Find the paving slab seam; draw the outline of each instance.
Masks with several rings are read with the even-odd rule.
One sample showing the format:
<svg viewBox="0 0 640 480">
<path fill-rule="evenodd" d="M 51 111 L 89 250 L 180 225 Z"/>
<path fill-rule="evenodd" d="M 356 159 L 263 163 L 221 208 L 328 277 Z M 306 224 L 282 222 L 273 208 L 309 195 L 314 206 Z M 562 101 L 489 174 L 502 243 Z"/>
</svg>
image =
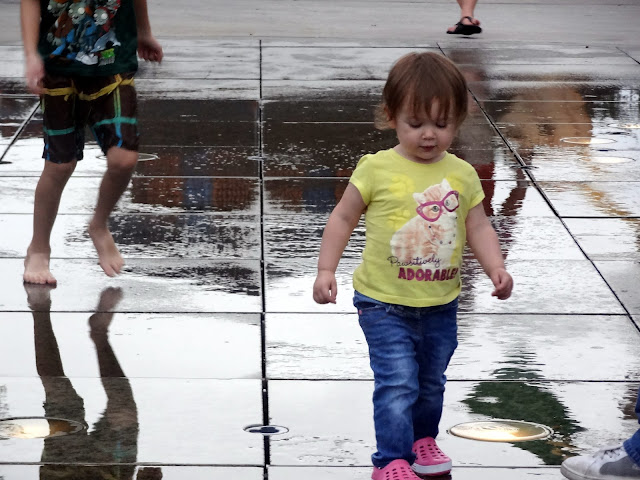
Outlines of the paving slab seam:
<svg viewBox="0 0 640 480">
<path fill-rule="evenodd" d="M 640 64 L 640 60 L 639 60 L 635 58 L 626 51 L 619 47 L 615 47 L 630 58 L 637 63 Z"/>
<path fill-rule="evenodd" d="M 264 125 L 263 116 L 264 112 L 263 93 L 263 53 L 262 40 L 259 40 L 259 90 L 257 127 L 258 143 L 258 157 L 260 161 L 259 173 L 260 237 L 260 261 L 261 283 L 261 297 L 260 328 L 262 391 L 262 399 L 263 425 L 270 425 L 269 402 L 269 386 L 267 374 L 266 308 L 266 292 L 267 278 L 265 252 L 264 200 L 265 196 L 264 183 Z M 269 435 L 264 435 L 263 440 L 264 457 L 263 474 L 264 478 L 268 478 L 267 466 L 271 464 L 271 444 Z"/>
</svg>

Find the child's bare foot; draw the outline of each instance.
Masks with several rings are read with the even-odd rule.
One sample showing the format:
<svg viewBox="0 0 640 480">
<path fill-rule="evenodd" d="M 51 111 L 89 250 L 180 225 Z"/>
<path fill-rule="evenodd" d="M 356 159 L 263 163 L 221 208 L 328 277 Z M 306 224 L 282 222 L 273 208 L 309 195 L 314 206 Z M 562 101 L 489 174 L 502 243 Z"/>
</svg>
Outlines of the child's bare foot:
<svg viewBox="0 0 640 480">
<path fill-rule="evenodd" d="M 124 261 L 117 248 L 110 232 L 106 226 L 96 226 L 90 223 L 89 228 L 89 233 L 92 240 L 97 251 L 99 259 L 99 264 L 106 274 L 111 277 L 115 276 L 120 273 L 124 263 Z"/>
<path fill-rule="evenodd" d="M 29 247 L 24 261 L 25 271 L 24 269 L 23 280 L 25 283 L 40 284 L 45 284 L 56 285 L 57 281 L 50 271 L 49 265 L 50 261 L 50 252 L 37 252 L 33 251 Z"/>
</svg>

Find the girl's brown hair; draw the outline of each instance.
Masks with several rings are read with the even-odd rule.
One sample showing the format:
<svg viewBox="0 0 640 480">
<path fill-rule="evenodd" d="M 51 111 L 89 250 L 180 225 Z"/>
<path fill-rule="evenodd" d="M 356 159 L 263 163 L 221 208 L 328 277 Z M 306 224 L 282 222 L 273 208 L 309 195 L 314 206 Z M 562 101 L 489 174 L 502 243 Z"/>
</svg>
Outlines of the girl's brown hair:
<svg viewBox="0 0 640 480">
<path fill-rule="evenodd" d="M 388 76 L 383 92 L 383 100 L 376 112 L 375 124 L 378 129 L 390 129 L 389 121 L 395 119 L 402 108 L 406 106 L 412 115 L 425 113 L 430 117 L 432 101 L 437 100 L 441 115 L 447 118 L 451 115 L 457 127 L 461 125 L 467 114 L 467 84 L 462 74 L 455 64 L 441 55 L 429 52 L 418 53 L 414 52 L 401 57 L 393 66 Z"/>
</svg>

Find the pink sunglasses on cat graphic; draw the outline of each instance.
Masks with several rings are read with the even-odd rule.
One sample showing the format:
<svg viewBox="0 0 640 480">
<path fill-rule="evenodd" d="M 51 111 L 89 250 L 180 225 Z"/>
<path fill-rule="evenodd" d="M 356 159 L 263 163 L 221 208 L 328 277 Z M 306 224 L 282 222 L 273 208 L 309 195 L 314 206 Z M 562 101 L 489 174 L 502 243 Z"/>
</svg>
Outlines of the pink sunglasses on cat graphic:
<svg viewBox="0 0 640 480">
<path fill-rule="evenodd" d="M 421 204 L 416 208 L 416 212 L 424 219 L 431 222 L 437 221 L 440 217 L 445 209 L 449 212 L 455 211 L 459 206 L 459 193 L 456 191 L 451 191 L 446 194 L 442 200 L 436 201 L 431 201 Z"/>
</svg>

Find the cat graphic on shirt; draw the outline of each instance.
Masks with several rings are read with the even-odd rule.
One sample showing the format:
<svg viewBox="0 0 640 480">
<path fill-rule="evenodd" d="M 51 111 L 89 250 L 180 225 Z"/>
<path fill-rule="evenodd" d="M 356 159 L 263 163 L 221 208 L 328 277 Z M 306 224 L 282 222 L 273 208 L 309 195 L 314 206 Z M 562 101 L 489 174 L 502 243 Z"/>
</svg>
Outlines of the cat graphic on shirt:
<svg viewBox="0 0 640 480">
<path fill-rule="evenodd" d="M 449 266 L 451 257 L 456 246 L 458 196 L 458 192 L 453 191 L 448 181 L 444 179 L 440 184 L 433 185 L 420 193 L 413 193 L 413 198 L 417 204 L 417 213 L 420 209 L 423 215 L 419 213 L 404 224 L 392 237 L 390 242 L 392 255 L 396 257 L 398 262 L 407 264 L 418 263 L 439 263 L 440 269 Z"/>
</svg>

